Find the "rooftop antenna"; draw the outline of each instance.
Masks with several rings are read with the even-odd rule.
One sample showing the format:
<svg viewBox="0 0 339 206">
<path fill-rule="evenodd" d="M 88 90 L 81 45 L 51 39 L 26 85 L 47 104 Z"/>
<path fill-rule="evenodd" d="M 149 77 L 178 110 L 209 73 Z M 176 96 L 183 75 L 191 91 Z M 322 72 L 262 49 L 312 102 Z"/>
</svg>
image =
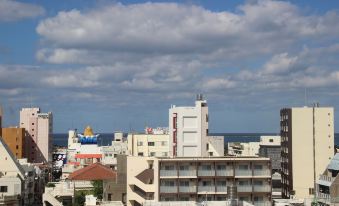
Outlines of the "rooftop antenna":
<svg viewBox="0 0 339 206">
<path fill-rule="evenodd" d="M 307 106 L 307 89 L 305 86 L 304 97 L 304 106 Z"/>
</svg>

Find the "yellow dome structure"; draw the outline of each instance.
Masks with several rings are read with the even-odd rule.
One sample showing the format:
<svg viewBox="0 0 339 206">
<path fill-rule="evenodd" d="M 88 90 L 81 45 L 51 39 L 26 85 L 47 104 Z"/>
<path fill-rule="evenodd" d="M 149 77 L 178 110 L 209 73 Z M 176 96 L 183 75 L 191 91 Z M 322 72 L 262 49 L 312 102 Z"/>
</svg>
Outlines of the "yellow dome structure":
<svg viewBox="0 0 339 206">
<path fill-rule="evenodd" d="M 88 136 L 94 136 L 92 129 L 90 126 L 87 126 L 84 131 L 84 136 L 90 137 Z"/>
</svg>

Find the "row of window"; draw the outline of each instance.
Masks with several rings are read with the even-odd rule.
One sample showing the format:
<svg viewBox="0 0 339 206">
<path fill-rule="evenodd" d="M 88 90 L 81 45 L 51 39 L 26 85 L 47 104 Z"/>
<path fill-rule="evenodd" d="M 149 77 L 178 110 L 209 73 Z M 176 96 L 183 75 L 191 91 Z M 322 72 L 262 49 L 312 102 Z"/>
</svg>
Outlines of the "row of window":
<svg viewBox="0 0 339 206">
<path fill-rule="evenodd" d="M 201 165 L 199 169 L 204 170 L 211 170 L 213 169 L 212 165 Z M 250 166 L 248 165 L 238 165 L 237 169 L 242 170 L 249 170 L 250 168 Z M 163 169 L 166 170 L 175 170 L 175 165 L 164 165 Z M 258 170 L 262 170 L 264 168 L 263 165 L 258 164 L 254 164 L 256 165 L 253 165 L 253 169 Z M 180 165 L 179 168 L 179 170 L 189 170 L 189 165 Z M 216 165 L 216 169 L 219 170 L 226 170 L 226 165 Z"/>
<path fill-rule="evenodd" d="M 249 180 L 240 180 L 236 183 L 240 186 L 251 186 L 249 185 L 258 186 L 262 186 L 264 185 L 264 181 L 260 180 L 253 180 L 253 182 L 252 182 Z M 216 181 L 216 184 L 214 185 L 214 182 L 210 180 L 204 180 L 200 182 L 199 186 L 226 186 L 227 185 L 227 181 Z M 176 182 L 174 181 L 169 180 L 165 180 L 161 182 L 161 186 L 168 186 L 172 187 L 176 186 Z M 188 180 L 183 180 L 179 181 L 179 186 L 190 186 L 190 181 Z M 229 185 L 233 183 L 229 182 Z M 192 184 L 191 186 L 193 186 Z"/>
<path fill-rule="evenodd" d="M 160 141 L 156 143 L 160 146 L 167 146 L 168 144 L 168 142 L 166 141 Z M 144 142 L 140 141 L 138 141 L 137 144 L 137 146 L 143 146 L 144 144 Z M 155 142 L 148 142 L 147 145 L 150 146 L 155 146 Z"/>
<path fill-rule="evenodd" d="M 158 156 L 167 157 L 168 156 L 168 152 L 157 152 L 159 153 L 154 152 L 150 152 L 148 156 Z M 138 156 L 144 156 L 144 152 L 138 152 Z"/>
</svg>

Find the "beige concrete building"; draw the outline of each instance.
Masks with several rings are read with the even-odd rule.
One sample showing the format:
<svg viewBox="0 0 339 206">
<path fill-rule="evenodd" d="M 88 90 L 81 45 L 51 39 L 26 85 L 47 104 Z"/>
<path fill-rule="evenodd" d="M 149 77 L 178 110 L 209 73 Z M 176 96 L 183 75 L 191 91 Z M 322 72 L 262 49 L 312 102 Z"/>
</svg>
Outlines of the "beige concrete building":
<svg viewBox="0 0 339 206">
<path fill-rule="evenodd" d="M 290 108 L 283 109 L 280 111 L 281 123 L 282 177 L 282 194 L 283 198 L 288 198 L 292 195 L 298 198 L 309 198 L 314 195 L 315 181 L 322 172 L 334 155 L 334 112 L 332 107 L 320 107 L 316 106 L 314 107 Z"/>
<path fill-rule="evenodd" d="M 220 156 L 224 156 L 224 137 L 215 137 L 209 136 L 208 124 L 209 120 L 207 101 L 203 99 L 203 97 L 201 94 L 197 96 L 194 107 L 178 107 L 173 104 L 169 110 L 169 128 L 170 156 L 179 157 L 197 157 Z"/>
<path fill-rule="evenodd" d="M 24 144 L 25 130 L 24 128 L 10 127 L 8 128 L 2 128 L 2 137 L 3 139 L 17 159 L 24 158 Z"/>
<path fill-rule="evenodd" d="M 191 158 L 183 157 L 179 158 L 149 157 L 142 157 L 128 156 L 127 161 L 127 205 L 143 205 L 147 200 L 158 201 L 195 201 L 199 202 L 206 201 L 224 201 L 228 198 L 227 187 L 233 185 L 237 187 L 237 198 L 243 201 L 252 202 L 254 205 L 271 206 L 271 174 L 270 161 L 268 158 L 244 157 L 204 157 Z"/>
<path fill-rule="evenodd" d="M 53 117 L 51 112 L 47 113 L 40 113 L 40 108 L 22 108 L 20 112 L 20 127 L 25 128 L 26 132 L 25 141 L 25 146 L 24 150 L 25 152 L 25 156 L 29 162 L 36 162 L 34 163 L 43 162 L 47 162 L 52 160 L 52 143 Z"/>
<path fill-rule="evenodd" d="M 163 130 L 163 132 L 157 132 L 155 133 L 146 131 L 144 134 L 140 134 L 134 133 L 128 134 L 127 140 L 128 144 L 128 154 L 134 156 L 156 156 L 160 157 L 162 156 L 166 157 L 169 156 L 169 135 L 167 131 Z"/>
</svg>

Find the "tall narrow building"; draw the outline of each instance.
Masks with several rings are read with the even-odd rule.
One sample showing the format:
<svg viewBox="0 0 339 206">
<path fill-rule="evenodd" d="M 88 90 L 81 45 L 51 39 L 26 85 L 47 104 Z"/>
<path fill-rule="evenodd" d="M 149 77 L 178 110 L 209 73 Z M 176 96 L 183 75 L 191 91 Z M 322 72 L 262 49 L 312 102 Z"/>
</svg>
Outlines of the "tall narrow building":
<svg viewBox="0 0 339 206">
<path fill-rule="evenodd" d="M 52 147 L 52 138 L 53 118 L 51 112 L 47 113 L 40 113 L 40 108 L 22 108 L 20 112 L 20 127 L 25 128 L 26 132 L 25 137 L 25 147 L 24 149 L 25 155 L 29 162 L 46 162 L 51 161 Z"/>
<path fill-rule="evenodd" d="M 281 122 L 280 120 L 281 128 L 282 182 L 282 194 L 283 198 L 288 198 L 292 195 L 298 198 L 305 198 L 312 197 L 314 193 L 315 182 L 326 167 L 334 154 L 334 110 L 330 107 L 320 107 L 317 104 L 313 107 L 291 108 L 282 108 L 280 112 Z"/>
<path fill-rule="evenodd" d="M 203 99 L 203 95 L 199 94 L 196 99 L 194 107 L 177 107 L 173 105 L 169 110 L 169 130 L 170 156 L 185 157 L 196 157 L 219 156 L 224 156 L 224 146 L 223 148 L 224 141 L 223 137 L 216 137 L 208 136 L 208 123 L 209 117 L 208 110 L 207 101 Z"/>
</svg>

